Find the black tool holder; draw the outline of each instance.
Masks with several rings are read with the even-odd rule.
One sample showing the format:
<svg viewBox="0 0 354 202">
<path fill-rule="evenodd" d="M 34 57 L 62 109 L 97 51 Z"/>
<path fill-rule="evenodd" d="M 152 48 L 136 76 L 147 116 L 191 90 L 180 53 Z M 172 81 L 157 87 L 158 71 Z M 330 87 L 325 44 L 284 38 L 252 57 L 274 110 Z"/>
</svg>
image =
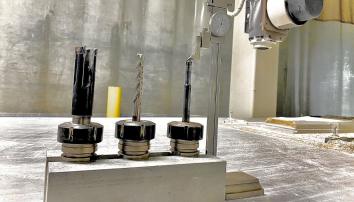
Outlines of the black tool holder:
<svg viewBox="0 0 354 202">
<path fill-rule="evenodd" d="M 143 66 L 144 56 L 141 54 L 137 54 L 138 60 L 137 67 L 138 71 L 136 79 L 137 81 L 135 98 L 134 99 L 134 111 L 133 116 L 131 120 L 124 120 L 116 122 L 115 137 L 120 140 L 118 146 L 119 150 L 118 155 L 123 156 L 123 158 L 135 160 L 147 159 L 149 158 L 150 140 L 155 139 L 155 123 L 150 121 L 140 120 L 141 98 L 142 94 L 143 78 Z"/>
<path fill-rule="evenodd" d="M 170 145 L 171 145 L 171 149 L 172 154 L 176 155 L 187 156 L 199 156 L 199 140 L 203 140 L 203 130 L 204 128 L 202 124 L 193 122 L 190 122 L 190 112 L 191 90 L 191 71 L 193 60 L 194 59 L 190 58 L 186 62 L 186 69 L 184 91 L 183 114 L 182 121 L 176 121 L 168 123 L 167 137 L 171 138 Z"/>
<path fill-rule="evenodd" d="M 102 142 L 103 130 L 103 126 L 97 123 L 91 122 L 94 96 L 95 76 L 97 49 L 86 49 L 86 47 L 76 47 L 75 50 L 76 55 L 75 64 L 75 68 L 73 89 L 72 110 L 72 122 L 68 122 L 58 125 L 57 141 L 62 143 L 62 157 L 64 161 L 81 162 L 88 162 L 94 159 L 97 148 L 97 143 Z"/>
</svg>

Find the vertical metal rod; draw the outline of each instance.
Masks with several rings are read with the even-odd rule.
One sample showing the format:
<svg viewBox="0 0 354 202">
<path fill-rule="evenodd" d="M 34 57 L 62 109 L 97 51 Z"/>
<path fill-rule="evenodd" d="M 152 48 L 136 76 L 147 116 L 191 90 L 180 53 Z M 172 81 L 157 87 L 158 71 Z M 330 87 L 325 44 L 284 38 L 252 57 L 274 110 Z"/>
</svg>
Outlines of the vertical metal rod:
<svg viewBox="0 0 354 202">
<path fill-rule="evenodd" d="M 210 78 L 209 101 L 208 110 L 207 125 L 206 154 L 210 154 L 216 156 L 217 154 L 217 148 L 218 128 L 218 122 L 219 110 L 218 106 L 219 98 L 219 68 L 221 65 L 221 61 L 220 52 L 221 44 L 217 43 L 211 43 L 211 67 Z"/>
<path fill-rule="evenodd" d="M 182 122 L 189 122 L 190 120 L 190 111 L 191 93 L 191 71 L 193 59 L 191 58 L 189 58 L 186 62 L 185 82 L 184 89 L 184 94 L 183 111 Z"/>
<path fill-rule="evenodd" d="M 135 88 L 136 92 L 134 100 L 134 109 L 133 116 L 132 120 L 135 121 L 140 122 L 141 114 L 141 101 L 143 82 L 143 71 L 144 55 L 138 53 L 137 56 L 138 59 L 137 64 L 137 74 L 136 79 L 137 83 Z"/>
</svg>

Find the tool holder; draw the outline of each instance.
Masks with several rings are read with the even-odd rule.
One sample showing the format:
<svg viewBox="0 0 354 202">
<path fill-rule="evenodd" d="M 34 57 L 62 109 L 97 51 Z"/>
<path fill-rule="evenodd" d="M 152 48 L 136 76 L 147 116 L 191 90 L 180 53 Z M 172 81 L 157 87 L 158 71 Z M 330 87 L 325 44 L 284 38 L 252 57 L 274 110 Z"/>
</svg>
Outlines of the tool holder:
<svg viewBox="0 0 354 202">
<path fill-rule="evenodd" d="M 62 159 L 66 161 L 79 162 L 89 162 L 94 159 L 97 148 L 97 143 L 101 142 L 103 137 L 103 126 L 97 123 L 91 122 L 92 111 L 93 107 L 94 96 L 95 76 L 97 49 L 86 49 L 86 47 L 76 47 L 75 50 L 76 55 L 75 62 L 75 68 L 73 89 L 72 108 L 72 121 L 70 122 L 63 123 L 58 126 L 57 141 L 62 143 Z"/>
<path fill-rule="evenodd" d="M 185 84 L 184 89 L 183 112 L 182 121 L 176 121 L 168 123 L 167 137 L 171 138 L 170 145 L 171 146 L 170 150 L 173 155 L 188 156 L 192 157 L 199 155 L 199 140 L 203 140 L 203 131 L 204 127 L 201 123 L 190 122 L 190 112 L 191 90 L 191 71 L 193 60 L 194 59 L 190 58 L 186 62 Z"/>
<path fill-rule="evenodd" d="M 116 122 L 115 137 L 119 139 L 118 149 L 119 149 L 118 155 L 120 155 L 127 159 L 138 160 L 147 159 L 149 158 L 150 140 L 155 139 L 155 123 L 151 122 L 152 121 L 141 120 L 141 102 L 143 79 L 143 68 L 144 56 L 141 54 L 137 54 L 138 59 L 137 66 L 137 78 L 136 76 L 137 83 L 135 88 L 136 92 L 134 100 L 134 111 L 133 116 L 131 120 L 124 120 Z"/>
</svg>

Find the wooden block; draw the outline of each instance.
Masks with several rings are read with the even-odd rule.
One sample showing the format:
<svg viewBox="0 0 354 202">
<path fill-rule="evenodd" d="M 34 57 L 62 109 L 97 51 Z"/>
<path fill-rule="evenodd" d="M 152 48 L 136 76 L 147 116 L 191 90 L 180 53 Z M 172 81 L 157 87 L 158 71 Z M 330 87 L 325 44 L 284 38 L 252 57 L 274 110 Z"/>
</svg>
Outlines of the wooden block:
<svg viewBox="0 0 354 202">
<path fill-rule="evenodd" d="M 232 194 L 226 194 L 225 196 L 225 200 L 233 200 L 238 199 L 251 197 L 260 196 L 264 195 L 264 190 L 262 189 L 253 191 L 245 192 L 244 192 Z"/>
<path fill-rule="evenodd" d="M 227 173 L 226 174 L 226 185 L 235 185 L 244 184 L 255 183 L 259 183 L 259 180 L 257 178 L 247 174 L 243 172 L 229 172 Z"/>
<path fill-rule="evenodd" d="M 227 185 L 225 189 L 225 193 L 228 194 L 243 192 L 258 190 L 262 189 L 262 188 L 259 182 L 254 182 L 256 183 L 239 184 L 235 185 Z"/>
</svg>

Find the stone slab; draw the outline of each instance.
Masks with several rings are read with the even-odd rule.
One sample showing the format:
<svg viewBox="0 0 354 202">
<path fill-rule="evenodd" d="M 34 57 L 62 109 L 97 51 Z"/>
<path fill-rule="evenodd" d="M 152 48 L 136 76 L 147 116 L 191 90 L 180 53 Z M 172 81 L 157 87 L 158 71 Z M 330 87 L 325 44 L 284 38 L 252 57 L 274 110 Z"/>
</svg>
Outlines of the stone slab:
<svg viewBox="0 0 354 202">
<path fill-rule="evenodd" d="M 235 185 L 227 185 L 225 189 L 225 194 L 230 194 L 244 192 L 256 190 L 258 190 L 262 189 L 262 187 L 259 182 L 256 182 L 254 183 L 239 184 Z"/>
<path fill-rule="evenodd" d="M 277 127 L 290 129 L 294 131 L 294 133 L 333 133 L 333 127 L 337 127 L 337 133 L 350 133 L 354 132 L 354 120 L 338 119 L 325 118 L 311 117 L 306 116 L 304 117 L 271 117 L 266 120 L 265 123 L 270 125 L 277 126 Z"/>
<path fill-rule="evenodd" d="M 112 201 L 129 202 L 137 201 L 141 202 L 148 201 L 179 202 L 179 201 L 190 202 L 194 201 L 213 202 L 224 201 L 225 197 L 225 182 L 226 162 L 218 158 L 207 155 L 202 155 L 197 158 L 190 158 L 175 156 L 162 156 L 152 157 L 147 161 L 134 161 L 123 159 L 105 159 L 87 164 L 77 164 L 66 162 L 47 162 L 45 201 L 50 202 L 91 202 L 103 201 L 108 202 Z"/>
<path fill-rule="evenodd" d="M 251 191 L 247 192 L 244 192 L 232 194 L 226 194 L 225 196 L 225 200 L 232 200 L 245 198 L 252 197 L 260 196 L 264 195 L 264 190 L 262 189 L 260 190 Z"/>
<path fill-rule="evenodd" d="M 226 174 L 226 185 L 235 185 L 251 183 L 259 183 L 259 182 L 258 178 L 252 176 L 246 173 L 242 172 L 229 172 L 227 173 Z"/>
</svg>

